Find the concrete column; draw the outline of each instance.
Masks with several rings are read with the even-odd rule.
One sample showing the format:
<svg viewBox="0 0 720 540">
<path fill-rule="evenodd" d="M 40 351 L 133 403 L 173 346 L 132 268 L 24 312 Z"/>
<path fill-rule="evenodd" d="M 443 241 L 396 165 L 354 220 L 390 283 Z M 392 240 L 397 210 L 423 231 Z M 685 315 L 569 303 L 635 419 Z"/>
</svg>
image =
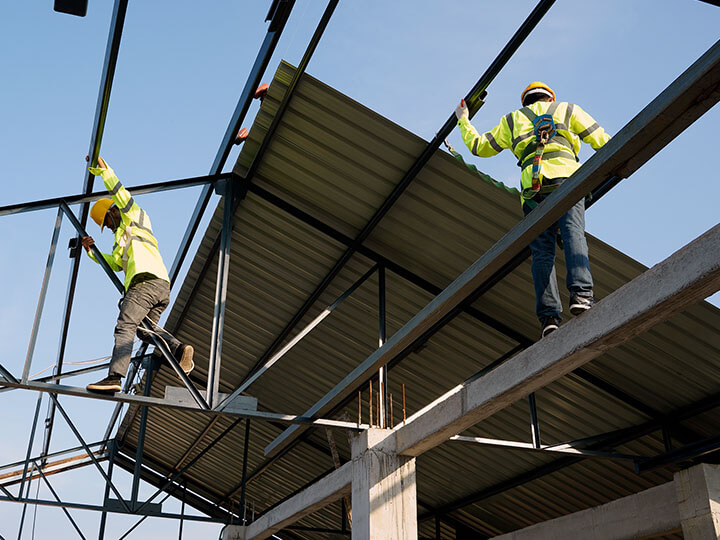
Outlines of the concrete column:
<svg viewBox="0 0 720 540">
<path fill-rule="evenodd" d="M 239 525 L 226 525 L 221 532 L 221 540 L 245 540 L 246 536 L 246 531 L 247 527 Z"/>
<path fill-rule="evenodd" d="M 720 465 L 701 464 L 676 473 L 674 477 L 684 540 L 717 540 L 720 536 Z"/>
<path fill-rule="evenodd" d="M 353 513 L 352 540 L 417 540 L 417 512 L 415 458 L 397 455 L 394 445 L 394 437 L 388 437 L 392 430 L 380 429 L 368 429 L 352 440 L 352 503 Z"/>
</svg>

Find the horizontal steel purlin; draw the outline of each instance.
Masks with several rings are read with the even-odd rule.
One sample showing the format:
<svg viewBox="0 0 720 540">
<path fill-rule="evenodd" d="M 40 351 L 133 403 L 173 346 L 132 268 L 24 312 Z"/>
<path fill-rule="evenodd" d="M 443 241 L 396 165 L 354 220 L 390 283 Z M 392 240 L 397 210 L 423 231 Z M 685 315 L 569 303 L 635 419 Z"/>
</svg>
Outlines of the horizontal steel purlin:
<svg viewBox="0 0 720 540">
<path fill-rule="evenodd" d="M 149 512 L 145 514 L 122 509 L 120 506 L 104 506 L 64 501 L 60 502 L 56 501 L 30 498 L 20 498 L 16 497 L 0 496 L 0 502 L 8 502 L 25 503 L 34 505 L 60 507 L 64 508 L 105 512 L 134 515 L 147 515 L 151 517 L 156 517 L 174 519 L 180 519 L 182 515 L 173 513 L 155 512 Z M 185 514 L 182 519 L 202 522 L 221 523 L 225 523 L 227 518 L 215 518 L 204 516 L 198 516 L 189 514 Z"/>
<path fill-rule="evenodd" d="M 91 202 L 108 196 L 107 190 L 85 194 L 77 194 L 8 205 L 0 206 L 0 216 L 11 215 L 58 207 L 63 202 L 68 205 L 72 205 Z M 210 175 L 158 182 L 153 183 L 126 187 L 134 196 L 203 185 L 212 184 L 230 177 L 231 173 Z"/>
<path fill-rule="evenodd" d="M 556 445 L 544 445 L 537 447 L 530 443 L 475 437 L 455 435 L 448 440 L 467 443 L 471 443 L 487 447 L 491 447 L 516 450 L 520 450 L 549 453 L 556 453 L 574 455 L 579 457 L 596 458 L 603 458 L 618 459 L 636 461 L 644 458 L 644 456 L 634 455 L 602 451 L 573 448 L 570 444 Z"/>
<path fill-rule="evenodd" d="M 260 411 L 224 412 L 202 409 L 192 405 L 183 405 L 157 398 L 119 393 L 113 394 L 102 394 L 89 392 L 83 388 L 46 383 L 29 382 L 24 384 L 16 380 L 2 381 L 0 385 L 9 387 L 18 388 L 55 394 L 69 395 L 79 397 L 124 403 L 152 406 L 199 412 L 209 416 L 224 415 L 231 417 L 242 417 L 268 421 L 274 421 L 289 424 L 313 425 L 323 427 L 333 427 L 357 431 L 367 429 L 369 425 L 326 419 L 315 419 L 302 416 Z"/>
</svg>

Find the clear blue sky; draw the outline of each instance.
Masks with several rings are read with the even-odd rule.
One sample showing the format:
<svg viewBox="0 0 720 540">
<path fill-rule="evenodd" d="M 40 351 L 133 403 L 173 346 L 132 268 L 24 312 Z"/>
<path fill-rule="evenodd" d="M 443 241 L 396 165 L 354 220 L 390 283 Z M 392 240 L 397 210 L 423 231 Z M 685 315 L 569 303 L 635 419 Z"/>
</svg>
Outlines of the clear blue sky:
<svg viewBox="0 0 720 540">
<path fill-rule="evenodd" d="M 271 1 L 130 1 L 101 153 L 127 185 L 207 174 L 267 27 L 263 20 Z M 429 141 L 535 5 L 534 1 L 499 2 L 407 0 L 393 2 L 342 0 L 307 72 Z M 486 104 L 472 122 L 481 130 L 494 126 L 502 115 L 518 107 L 520 91 L 532 80 L 543 80 L 553 87 L 559 99 L 577 102 L 613 135 L 718 39 L 720 9 L 696 0 L 609 0 L 602 2 L 560 0 L 491 86 Z M 77 193 L 81 190 L 111 11 L 111 1 L 90 0 L 87 18 L 56 14 L 49 1 L 7 3 L 0 18 L 0 111 L 0 177 L 4 190 L 0 205 Z M 587 213 L 587 231 L 649 266 L 657 263 L 718 222 L 715 151 L 720 114 L 717 106 Z M 0 326 L 3 364 L 19 375 L 22 368 L 55 217 L 55 210 L 0 218 L 2 244 Z M 117 296 L 98 267 L 86 261 L 82 263 L 66 361 L 84 361 L 110 354 Z M 171 262 L 198 194 L 197 189 L 140 197 L 139 202 L 151 216 L 168 266 Z M 54 363 L 69 266 L 65 245 L 74 231 L 64 224 L 32 373 Z M 36 395 L 17 391 L 0 396 L 0 463 L 23 459 Z M 326 4 L 320 0 L 298 0 L 265 78 L 269 82 L 281 58 L 297 64 Z M 52 478 L 64 499 L 97 503 L 102 499 L 102 484 L 92 467 Z M 101 438 L 111 408 L 105 404 L 64 397 L 86 440 Z M 455 130 L 450 141 L 472 164 L 509 185 L 518 184 L 518 170 L 509 151 L 487 161 L 469 156 Z M 35 538 L 77 538 L 59 509 L 38 508 Z M 151 518 L 130 537 L 138 539 L 177 538 L 177 522 Z M 0 503 L 0 536 L 16 538 L 21 506 Z M 96 536 L 99 513 L 72 512 L 88 537 Z M 56 423 L 53 449 L 76 445 L 60 418 Z M 134 522 L 128 517 L 110 516 L 107 538 L 116 538 Z M 186 538 L 215 537 L 220 527 L 186 524 Z M 109 249 L 112 239 L 89 224 L 101 248 Z M 118 481 L 127 494 L 129 475 Z M 256 108 L 244 123 L 249 128 Z M 177 502 L 164 508 L 177 512 Z"/>
</svg>

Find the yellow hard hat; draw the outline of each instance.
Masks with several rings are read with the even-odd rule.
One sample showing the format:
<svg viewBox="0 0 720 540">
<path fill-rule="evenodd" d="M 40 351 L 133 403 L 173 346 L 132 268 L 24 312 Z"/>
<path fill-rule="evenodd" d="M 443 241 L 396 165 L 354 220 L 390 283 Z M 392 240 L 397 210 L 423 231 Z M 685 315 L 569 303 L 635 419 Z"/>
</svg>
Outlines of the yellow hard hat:
<svg viewBox="0 0 720 540">
<path fill-rule="evenodd" d="M 102 231 L 104 227 L 104 222 L 106 214 L 111 206 L 113 205 L 113 201 L 108 198 L 102 198 L 95 202 L 91 209 L 90 214 L 92 219 L 100 226 Z"/>
<path fill-rule="evenodd" d="M 532 93 L 540 93 L 548 97 L 552 97 L 554 101 L 556 98 L 554 91 L 550 87 L 543 83 L 538 81 L 534 81 L 521 93 L 521 104 L 525 105 L 524 104 L 525 98 L 527 94 Z"/>
</svg>

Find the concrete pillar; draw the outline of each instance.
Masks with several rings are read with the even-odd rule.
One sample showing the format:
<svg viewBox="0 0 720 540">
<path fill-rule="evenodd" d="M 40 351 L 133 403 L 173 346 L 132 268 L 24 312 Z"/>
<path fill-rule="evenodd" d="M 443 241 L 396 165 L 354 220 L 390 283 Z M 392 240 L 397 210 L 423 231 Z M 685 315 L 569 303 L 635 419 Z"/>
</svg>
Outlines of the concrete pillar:
<svg viewBox="0 0 720 540">
<path fill-rule="evenodd" d="M 720 465 L 701 464 L 676 473 L 674 477 L 684 540 L 717 540 L 720 536 Z"/>
<path fill-rule="evenodd" d="M 220 539 L 223 540 L 245 540 L 246 536 L 246 531 L 247 527 L 239 525 L 227 525 L 222 529 Z"/>
<path fill-rule="evenodd" d="M 417 511 L 415 458 L 397 455 L 394 445 L 395 437 L 388 437 L 392 430 L 380 429 L 368 429 L 352 440 L 352 503 L 353 513 L 352 540 L 417 540 Z"/>
</svg>

